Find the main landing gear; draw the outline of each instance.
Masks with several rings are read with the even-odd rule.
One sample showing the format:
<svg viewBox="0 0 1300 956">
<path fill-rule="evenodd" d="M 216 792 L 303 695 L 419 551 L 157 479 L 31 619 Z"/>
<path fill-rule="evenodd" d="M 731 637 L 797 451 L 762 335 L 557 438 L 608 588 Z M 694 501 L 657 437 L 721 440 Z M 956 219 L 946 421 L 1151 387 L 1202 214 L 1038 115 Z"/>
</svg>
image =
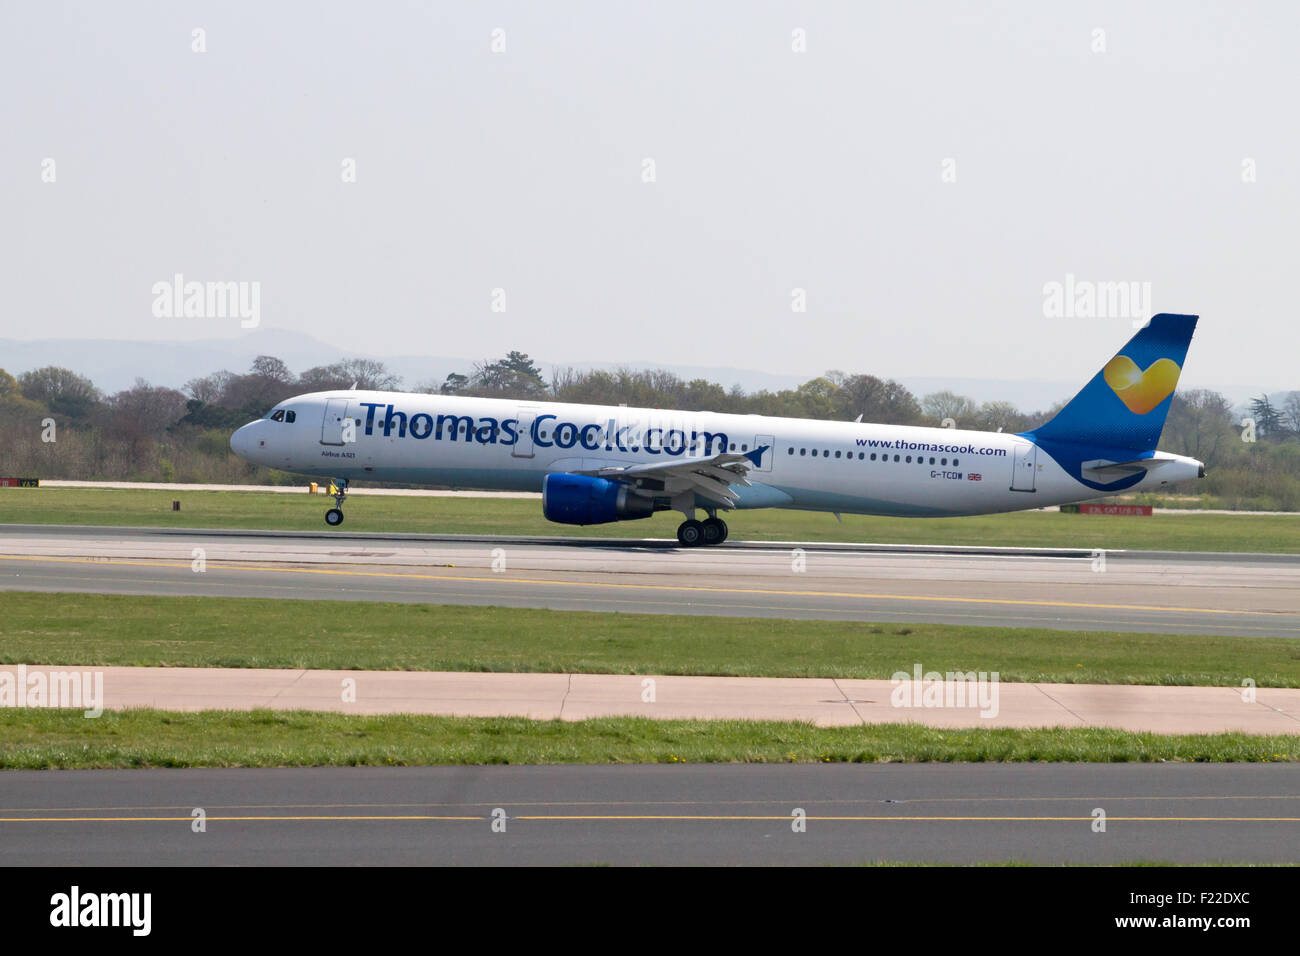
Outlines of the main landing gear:
<svg viewBox="0 0 1300 956">
<path fill-rule="evenodd" d="M 347 492 L 348 483 L 346 479 L 337 479 L 331 482 L 332 493 L 335 500 L 335 507 L 327 511 L 325 517 L 326 523 L 331 526 L 338 526 L 345 520 L 342 508 Z"/>
<path fill-rule="evenodd" d="M 718 545 L 727 539 L 728 532 L 728 526 L 723 520 L 715 516 L 711 516 L 702 522 L 694 519 L 685 520 L 678 528 L 677 535 L 680 544 L 685 547 L 708 546 Z"/>
</svg>

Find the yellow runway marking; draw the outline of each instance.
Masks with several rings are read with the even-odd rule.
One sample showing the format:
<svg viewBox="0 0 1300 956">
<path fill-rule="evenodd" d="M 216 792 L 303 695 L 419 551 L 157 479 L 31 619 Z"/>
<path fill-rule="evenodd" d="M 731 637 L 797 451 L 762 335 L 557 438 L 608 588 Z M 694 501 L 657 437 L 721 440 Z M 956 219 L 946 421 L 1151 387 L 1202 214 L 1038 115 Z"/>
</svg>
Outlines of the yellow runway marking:
<svg viewBox="0 0 1300 956">
<path fill-rule="evenodd" d="M 731 800 L 631 800 L 513 801 L 504 803 L 497 801 L 394 803 L 261 804 L 207 805 L 206 810 L 318 810 L 341 809 L 395 809 L 459 807 L 640 807 L 719 805 L 735 806 L 756 805 L 797 805 L 802 801 L 812 805 L 855 803 L 879 804 L 880 798 L 820 798 L 809 800 L 802 798 Z M 1300 800 L 1300 793 L 1271 795 L 1191 795 L 1063 796 L 1059 795 L 1025 796 L 921 797 L 900 799 L 901 803 L 910 804 L 964 802 L 1089 802 L 1133 800 L 1146 801 Z M 96 807 L 20 807 L 0 808 L 3 813 L 122 813 L 128 811 L 191 811 L 192 805 L 163 805 Z"/>
<path fill-rule="evenodd" d="M 807 611 L 808 607 L 764 604 L 722 603 L 716 602 L 708 606 L 717 609 L 768 611 Z M 990 612 L 979 619 L 993 621 L 1002 626 L 1014 626 L 1017 621 L 1024 622 L 1026 627 L 1039 623 L 1037 619 L 1029 615 L 1008 616 L 1009 612 Z M 1120 625 L 1138 625 L 1145 623 L 1140 619 L 1080 619 L 1075 623 L 1082 629 L 1089 624 L 1114 630 Z M 135 585 L 150 584 L 166 585 L 170 582 L 166 579 L 126 578 L 100 578 L 96 580 Z M 610 597 L 594 597 L 589 603 L 614 606 L 629 605 L 643 609 L 643 602 Z M 948 618 L 959 624 L 970 623 L 973 612 L 960 613 L 956 612 L 947 613 L 935 611 L 938 622 Z M 1275 625 L 1248 625 L 1238 622 L 1233 631 L 1258 631 L 1268 635 L 1276 635 Z M 824 607 L 818 609 L 826 613 L 853 615 L 862 613 L 859 609 Z M 391 596 L 391 592 L 386 592 L 380 589 L 355 587 L 349 593 Z M 1285 611 L 1220 611 L 1215 613 L 1259 614 L 1266 616 L 1287 615 Z M 253 584 L 256 590 L 277 594 L 287 590 L 286 586 Z M 481 596 L 467 592 L 444 591 L 437 593 L 436 598 Z M 327 594 L 337 594 L 332 588 L 303 586 L 309 590 Z M 900 614 L 905 612 L 873 609 L 874 614 Z M 502 598 L 525 598 L 523 594 L 506 594 Z M 677 605 L 664 601 L 656 606 L 672 608 Z M 1214 627 L 1208 623 L 1204 625 L 1187 625 L 1191 627 Z M 1161 608 L 1161 610 L 1185 610 L 1180 608 Z M 792 594 L 805 594 L 813 592 L 788 592 Z M 549 583 L 542 581 L 529 581 L 528 583 Z M 1104 605 L 1089 605 L 1089 607 L 1107 607 Z M 921 596 L 913 600 L 927 600 Z M 764 591 L 758 593 L 782 593 Z"/>
<path fill-rule="evenodd" d="M 1093 816 L 938 816 L 921 815 L 905 816 L 825 816 L 807 815 L 806 820 L 817 822 L 1093 822 Z M 631 815 L 624 816 L 602 815 L 570 815 L 516 816 L 509 819 L 535 821 L 777 821 L 788 822 L 793 819 L 791 814 L 779 815 Z M 1300 823 L 1300 817 L 1124 817 L 1107 815 L 1106 822 L 1281 822 Z"/>
<path fill-rule="evenodd" d="M 529 815 L 507 816 L 510 820 L 536 822 L 787 822 L 794 818 L 789 814 L 761 815 L 725 815 L 711 814 L 689 815 L 648 814 L 632 815 L 590 815 Z M 371 815 L 280 815 L 228 816 L 206 815 L 205 822 L 326 822 L 330 823 L 371 822 L 486 822 L 489 818 L 485 816 Z M 864 815 L 838 816 L 808 815 L 806 820 L 815 822 L 1092 822 L 1093 816 L 996 816 Z M 0 817 L 0 823 L 128 823 L 149 822 L 192 823 L 196 817 L 175 816 Z M 1266 822 L 1300 823 L 1300 817 L 1249 817 L 1107 816 L 1107 822 L 1180 823 L 1233 822 L 1258 823 Z"/>
<path fill-rule="evenodd" d="M 1287 612 L 1273 611 L 1218 609 L 1034 600 L 892 594 L 720 587 L 696 585 L 664 585 L 604 582 L 520 579 L 511 578 L 347 570 L 320 568 L 291 568 L 261 565 L 214 564 L 214 568 L 227 571 L 266 573 L 332 575 L 355 577 L 463 582 L 605 589 L 625 589 L 674 592 L 844 598 L 1012 606 L 1029 606 L 1213 614 L 1278 615 Z M 113 559 L 10 555 L 0 553 L 0 560 L 9 561 L 180 568 L 190 568 L 190 562 L 137 561 Z"/>
<path fill-rule="evenodd" d="M 481 822 L 488 819 L 483 816 L 374 815 L 335 816 L 329 815 L 271 815 L 249 816 L 221 816 L 207 815 L 202 818 L 207 822 L 272 822 L 281 821 L 304 822 L 373 822 L 396 821 L 441 822 Z M 46 823 L 69 822 L 178 822 L 191 823 L 199 817 L 187 816 L 173 817 L 149 816 L 19 817 L 0 817 L 0 823 L 22 823 L 39 822 Z"/>
</svg>

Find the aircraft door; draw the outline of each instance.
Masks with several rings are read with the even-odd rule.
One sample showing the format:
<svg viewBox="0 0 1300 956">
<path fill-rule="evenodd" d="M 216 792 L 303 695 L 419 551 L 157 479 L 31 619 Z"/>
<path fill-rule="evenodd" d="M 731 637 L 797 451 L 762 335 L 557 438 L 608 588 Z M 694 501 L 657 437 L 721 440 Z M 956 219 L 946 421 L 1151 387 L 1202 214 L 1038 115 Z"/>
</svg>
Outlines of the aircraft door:
<svg viewBox="0 0 1300 956">
<path fill-rule="evenodd" d="M 1037 446 L 1032 443 L 1017 443 L 1014 452 L 1014 457 L 1011 490 L 1029 492 L 1035 492 L 1036 460 Z"/>
<path fill-rule="evenodd" d="M 774 436 L 768 435 L 760 435 L 755 437 L 753 449 L 755 449 L 767 446 L 761 455 L 759 464 L 753 469 L 759 472 L 770 472 L 772 468 L 772 464 L 775 450 L 775 443 Z"/>
<path fill-rule="evenodd" d="M 323 418 L 321 431 L 320 444 L 331 445 L 344 445 L 343 430 L 347 413 L 348 399 L 342 399 L 328 399 Z"/>
<path fill-rule="evenodd" d="M 532 434 L 533 425 L 536 415 L 536 409 L 531 407 L 521 407 L 517 412 L 516 440 L 511 449 L 511 457 L 524 458 L 531 458 L 535 457 L 535 452 Z"/>
</svg>

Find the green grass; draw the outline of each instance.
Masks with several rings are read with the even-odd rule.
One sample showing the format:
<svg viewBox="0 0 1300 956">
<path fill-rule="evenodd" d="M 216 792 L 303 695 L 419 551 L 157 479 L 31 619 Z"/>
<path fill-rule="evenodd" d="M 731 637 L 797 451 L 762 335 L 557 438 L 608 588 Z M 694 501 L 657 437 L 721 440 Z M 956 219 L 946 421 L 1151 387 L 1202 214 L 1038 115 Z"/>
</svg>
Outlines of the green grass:
<svg viewBox="0 0 1300 956">
<path fill-rule="evenodd" d="M 129 665 L 530 672 L 633 673 L 751 676 L 887 678 L 920 662 L 926 670 L 995 671 L 1006 681 L 1213 685 L 1238 685 L 1248 676 L 1260 686 L 1300 687 L 1300 641 L 1278 638 L 1237 638 L 921 624 L 892 624 L 630 614 L 419 604 L 225 598 L 0 592 L 0 661 L 56 665 Z"/>
<path fill-rule="evenodd" d="M 845 515 L 842 525 L 830 514 L 766 509 L 728 515 L 733 539 L 1067 547 L 1121 549 L 1300 552 L 1300 515 L 1272 516 L 1232 515 L 1159 515 L 1148 517 L 1074 515 L 1035 511 L 963 518 L 911 519 Z M 322 531 L 330 499 L 301 493 L 124 490 L 120 489 L 0 488 L 0 523 L 26 523 L 215 528 L 255 528 Z M 589 527 L 560 526 L 544 521 L 539 500 L 356 496 L 349 499 L 343 531 L 557 535 L 589 537 L 674 537 L 679 518 L 665 512 L 648 519 Z M 181 511 L 171 512 L 172 500 L 181 500 Z"/>
<path fill-rule="evenodd" d="M 386 766 L 475 764 L 795 762 L 1068 761 L 1291 762 L 1300 754 L 1300 736 L 1162 735 L 1091 729 L 1003 730 L 950 730 L 909 725 L 821 728 L 802 723 L 611 718 L 575 722 L 419 716 L 362 716 L 270 711 L 173 713 L 150 710 L 109 711 L 96 720 L 68 711 L 0 711 L 0 769 L 280 766 Z"/>
</svg>

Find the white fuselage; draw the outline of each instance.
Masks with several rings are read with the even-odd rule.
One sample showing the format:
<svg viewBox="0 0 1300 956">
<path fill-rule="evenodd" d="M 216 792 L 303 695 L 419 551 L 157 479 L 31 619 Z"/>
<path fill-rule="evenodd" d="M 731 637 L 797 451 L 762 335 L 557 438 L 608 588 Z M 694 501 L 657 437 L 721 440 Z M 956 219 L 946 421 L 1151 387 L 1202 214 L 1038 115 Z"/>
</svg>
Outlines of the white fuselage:
<svg viewBox="0 0 1300 956">
<path fill-rule="evenodd" d="M 744 488 L 737 486 L 738 508 L 774 507 L 862 514 L 924 516 L 985 514 L 1041 507 L 1108 495 L 1072 478 L 1053 458 L 1025 437 L 1003 433 L 743 415 L 369 391 L 338 391 L 300 395 L 275 406 L 282 420 L 265 418 L 240 428 L 231 439 L 232 448 L 244 459 L 276 469 L 320 477 L 436 485 L 470 489 L 540 491 L 546 474 L 699 457 L 727 451 L 746 453 L 767 446 Z M 1125 490 L 1144 490 L 1198 475 L 1199 462 L 1157 452 L 1162 465 Z"/>
</svg>

